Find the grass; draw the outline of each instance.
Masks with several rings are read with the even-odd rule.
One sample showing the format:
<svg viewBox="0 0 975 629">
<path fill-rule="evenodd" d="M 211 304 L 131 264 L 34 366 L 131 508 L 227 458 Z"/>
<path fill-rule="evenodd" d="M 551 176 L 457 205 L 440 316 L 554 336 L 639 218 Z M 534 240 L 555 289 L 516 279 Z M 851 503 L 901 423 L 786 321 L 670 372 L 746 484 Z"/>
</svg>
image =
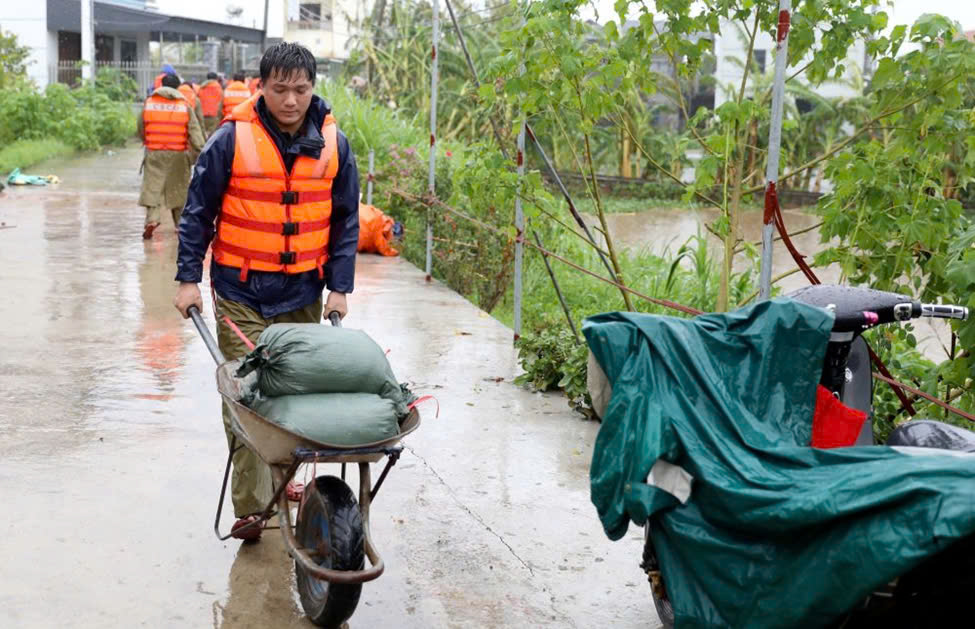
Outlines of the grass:
<svg viewBox="0 0 975 629">
<path fill-rule="evenodd" d="M 13 142 L 0 150 L 0 176 L 4 177 L 16 168 L 24 169 L 51 158 L 66 156 L 76 152 L 73 148 L 60 140 L 52 139 L 44 139 L 40 140 L 20 140 Z"/>
<path fill-rule="evenodd" d="M 621 251 L 621 264 L 628 286 L 651 297 L 668 299 L 706 311 L 713 311 L 719 278 L 718 263 L 719 251 L 700 233 L 679 246 L 660 255 L 639 251 Z M 551 259 L 551 265 L 576 324 L 580 325 L 583 318 L 602 312 L 624 309 L 624 305 L 618 289 L 574 270 L 557 260 Z M 526 331 L 565 320 L 550 278 L 538 251 L 526 247 L 523 277 L 524 289 L 523 319 Z M 562 230 L 549 228 L 540 230 L 546 249 L 570 259 L 603 276 L 608 275 L 598 257 L 590 248 Z M 504 299 L 490 314 L 510 327 L 513 323 L 513 301 L 510 289 Z M 733 297 L 739 301 L 753 289 L 753 279 L 747 274 L 736 274 L 731 288 Z M 634 304 L 638 311 L 674 315 L 678 314 L 635 297 Z"/>
</svg>

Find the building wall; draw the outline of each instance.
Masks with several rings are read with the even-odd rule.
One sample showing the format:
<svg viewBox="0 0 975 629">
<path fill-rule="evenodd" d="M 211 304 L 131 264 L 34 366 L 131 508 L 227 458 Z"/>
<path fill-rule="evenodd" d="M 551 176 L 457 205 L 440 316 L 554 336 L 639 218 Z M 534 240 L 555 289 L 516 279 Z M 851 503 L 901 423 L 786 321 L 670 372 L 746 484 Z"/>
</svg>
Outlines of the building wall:
<svg viewBox="0 0 975 629">
<path fill-rule="evenodd" d="M 739 89 L 742 76 L 741 65 L 733 62 L 729 58 L 744 59 L 747 51 L 747 40 L 742 37 L 733 23 L 725 22 L 715 40 L 716 68 L 716 78 L 718 83 L 715 95 L 715 107 L 733 98 L 733 94 Z M 858 95 L 858 90 L 846 82 L 856 82 L 858 76 L 862 76 L 864 71 L 865 45 L 864 41 L 857 41 L 850 49 L 845 63 L 846 69 L 844 80 L 827 82 L 815 88 L 816 93 L 826 98 L 851 97 Z M 770 33 L 758 33 L 754 47 L 755 51 L 764 51 L 766 71 L 770 73 L 774 70 L 775 56 L 775 43 Z M 800 67 L 812 58 L 808 55 L 794 67 Z"/>
<path fill-rule="evenodd" d="M 47 9 L 46 2 L 34 1 L 36 2 L 0 2 L 0 30 L 14 33 L 17 37 L 19 44 L 29 47 L 31 51 L 30 60 L 27 70 L 29 77 L 42 88 L 48 84 L 48 67 L 51 62 L 56 60 L 56 34 L 52 56 L 47 28 Z"/>
<path fill-rule="evenodd" d="M 300 5 L 317 4 L 314 0 L 303 1 L 285 0 L 280 4 L 283 11 L 283 40 L 299 43 L 309 48 L 316 57 L 335 60 L 348 60 L 350 41 L 358 32 L 357 21 L 363 20 L 371 10 L 372 2 L 365 0 L 324 0 L 320 2 L 322 15 L 332 14 L 331 22 L 323 23 L 322 28 L 316 29 L 301 28 L 298 18 Z M 269 35 L 274 32 L 271 27 L 272 22 L 269 18 Z"/>
</svg>

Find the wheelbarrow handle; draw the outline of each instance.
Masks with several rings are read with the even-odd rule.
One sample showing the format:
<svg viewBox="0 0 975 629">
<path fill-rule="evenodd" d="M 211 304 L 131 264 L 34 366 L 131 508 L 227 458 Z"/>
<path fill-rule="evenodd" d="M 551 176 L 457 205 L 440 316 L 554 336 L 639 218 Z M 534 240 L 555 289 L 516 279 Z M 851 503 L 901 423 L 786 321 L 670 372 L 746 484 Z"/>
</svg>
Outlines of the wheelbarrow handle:
<svg viewBox="0 0 975 629">
<path fill-rule="evenodd" d="M 205 323 L 197 306 L 193 305 L 188 308 L 188 312 L 196 328 L 203 340 L 209 352 L 218 366 L 226 362 L 224 357 L 211 333 Z"/>
<path fill-rule="evenodd" d="M 340 314 L 336 311 L 333 311 L 328 314 L 328 319 L 333 327 L 342 327 Z"/>
</svg>

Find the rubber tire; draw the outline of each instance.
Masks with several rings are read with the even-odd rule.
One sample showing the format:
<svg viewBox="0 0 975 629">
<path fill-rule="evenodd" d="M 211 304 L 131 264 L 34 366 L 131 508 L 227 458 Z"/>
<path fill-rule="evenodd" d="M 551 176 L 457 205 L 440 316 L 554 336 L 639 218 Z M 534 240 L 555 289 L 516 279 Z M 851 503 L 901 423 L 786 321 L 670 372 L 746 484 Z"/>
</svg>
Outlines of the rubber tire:
<svg viewBox="0 0 975 629">
<path fill-rule="evenodd" d="M 320 541 L 327 542 L 330 556 L 317 558 L 318 565 L 337 570 L 361 570 L 364 566 L 363 526 L 356 498 L 351 489 L 339 478 L 332 476 L 319 476 L 305 491 L 305 497 L 297 517 L 295 536 L 300 546 L 314 549 Z M 362 584 L 341 585 L 324 582 L 309 575 L 295 562 L 296 579 L 302 607 L 313 624 L 328 629 L 337 629 L 353 615 L 360 597 Z"/>
<path fill-rule="evenodd" d="M 659 598 L 651 586 L 651 594 L 658 617 L 664 629 L 673 629 L 675 622 L 674 610 L 668 597 Z M 645 525 L 645 542 L 643 556 L 643 565 L 646 570 L 649 565 L 659 570 L 659 563 L 652 542 L 650 532 L 650 525 L 649 521 Z M 666 583 L 664 587 L 666 591 Z"/>
</svg>

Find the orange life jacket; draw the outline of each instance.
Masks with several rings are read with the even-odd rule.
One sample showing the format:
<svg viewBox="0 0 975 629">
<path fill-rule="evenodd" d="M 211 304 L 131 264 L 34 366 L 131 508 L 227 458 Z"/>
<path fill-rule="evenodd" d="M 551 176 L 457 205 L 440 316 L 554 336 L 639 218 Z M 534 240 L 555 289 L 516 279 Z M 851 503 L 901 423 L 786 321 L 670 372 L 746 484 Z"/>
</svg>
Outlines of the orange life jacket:
<svg viewBox="0 0 975 629">
<path fill-rule="evenodd" d="M 376 253 L 386 256 L 395 256 L 400 254 L 391 244 L 393 228 L 395 221 L 374 206 L 360 203 L 358 212 L 359 218 L 359 231 L 358 252 L 371 253 Z"/>
<path fill-rule="evenodd" d="M 211 79 L 201 86 L 199 92 L 199 96 L 204 117 L 218 117 L 224 114 L 220 110 L 220 103 L 223 96 L 223 90 L 217 81 Z"/>
<path fill-rule="evenodd" d="M 149 150 L 184 151 L 187 149 L 188 127 L 190 112 L 188 103 L 184 100 L 173 100 L 155 94 L 147 98 L 144 105 L 143 116 L 145 131 L 145 146 Z"/>
<path fill-rule="evenodd" d="M 154 89 L 157 89 L 162 86 L 162 79 L 165 77 L 166 73 L 161 73 L 155 77 L 154 82 Z"/>
<path fill-rule="evenodd" d="M 319 277 L 324 277 L 324 266 L 328 256 L 329 227 L 332 208 L 331 189 L 338 169 L 337 128 L 333 117 L 327 114 L 321 130 L 325 143 L 319 160 L 301 154 L 296 158 L 291 173 L 287 172 L 282 158 L 273 140 L 260 121 L 254 105 L 260 96 L 256 95 L 234 109 L 229 118 L 235 122 L 235 150 L 230 181 L 224 194 L 213 247 L 214 258 L 217 263 L 240 269 L 240 280 L 246 281 L 249 269 L 294 274 L 318 269 Z"/>
<path fill-rule="evenodd" d="M 197 98 L 196 94 L 191 86 L 186 84 L 181 84 L 178 89 L 187 101 L 189 104 L 191 109 L 195 108 Z"/>
<path fill-rule="evenodd" d="M 223 116 L 229 115 L 234 108 L 251 97 L 251 94 L 246 84 L 240 81 L 233 81 L 228 84 L 223 93 L 224 99 Z"/>
<path fill-rule="evenodd" d="M 254 95 L 257 91 L 261 89 L 261 82 L 258 77 L 254 77 L 249 80 L 248 86 L 251 95 Z"/>
</svg>

